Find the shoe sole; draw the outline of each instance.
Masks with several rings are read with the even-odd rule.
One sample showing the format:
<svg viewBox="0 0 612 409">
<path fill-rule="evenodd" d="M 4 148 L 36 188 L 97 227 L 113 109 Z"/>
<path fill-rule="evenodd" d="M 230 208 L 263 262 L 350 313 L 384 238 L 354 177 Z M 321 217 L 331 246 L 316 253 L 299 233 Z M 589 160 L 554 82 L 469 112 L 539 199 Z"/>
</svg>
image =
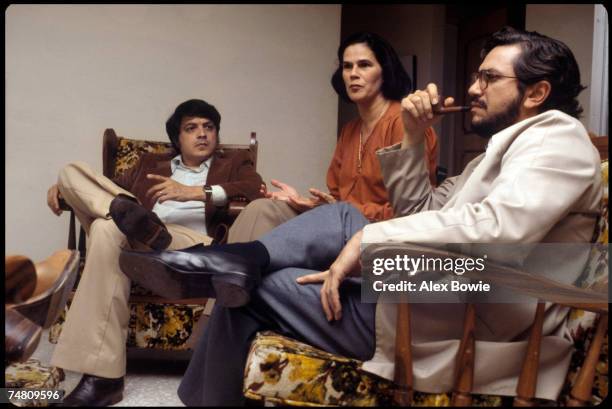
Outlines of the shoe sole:
<svg viewBox="0 0 612 409">
<path fill-rule="evenodd" d="M 212 277 L 205 272 L 195 273 L 173 268 L 162 261 L 142 255 L 133 253 L 121 253 L 119 260 L 122 271 L 131 279 L 147 289 L 161 296 L 172 299 L 207 298 L 216 298 L 218 305 L 231 308 L 247 304 L 250 299 L 249 291 L 255 285 L 247 274 L 236 272 L 232 272 L 224 274 L 215 273 Z"/>
<path fill-rule="evenodd" d="M 70 395 L 66 396 L 66 401 L 63 401 L 68 404 L 59 403 L 50 405 L 53 406 L 60 406 L 83 407 L 104 407 L 111 406 L 120 402 L 123 400 L 123 394 L 121 393 L 114 396 L 109 397 L 106 399 L 96 402 L 93 404 L 90 402 L 85 402 L 79 401 L 75 402 L 70 400 Z"/>
<path fill-rule="evenodd" d="M 102 401 L 100 405 L 97 406 L 101 407 L 104 407 L 111 406 L 120 402 L 123 400 L 123 396 L 121 393 L 121 395 L 110 398 L 108 401 L 103 402 Z"/>
</svg>

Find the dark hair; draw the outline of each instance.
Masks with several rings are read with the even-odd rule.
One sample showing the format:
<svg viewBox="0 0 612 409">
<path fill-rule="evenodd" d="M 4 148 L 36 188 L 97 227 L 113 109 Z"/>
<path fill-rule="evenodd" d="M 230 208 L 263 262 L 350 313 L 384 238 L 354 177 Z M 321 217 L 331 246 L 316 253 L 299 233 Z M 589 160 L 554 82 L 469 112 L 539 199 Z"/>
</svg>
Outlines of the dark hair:
<svg viewBox="0 0 612 409">
<path fill-rule="evenodd" d="M 400 100 L 412 90 L 412 82 L 410 77 L 404 68 L 397 54 L 391 45 L 384 39 L 376 34 L 368 32 L 357 32 L 346 38 L 341 44 L 338 50 L 338 54 L 339 66 L 332 76 L 331 81 L 333 88 L 344 101 L 352 102 L 348 96 L 342 76 L 343 64 L 343 56 L 345 49 L 349 46 L 354 44 L 365 43 L 371 49 L 382 68 L 382 82 L 381 91 L 385 98 L 392 100 Z"/>
<path fill-rule="evenodd" d="M 181 121 L 184 117 L 201 117 L 211 120 L 214 124 L 218 133 L 220 129 L 221 116 L 215 107 L 200 99 L 192 99 L 184 102 L 177 106 L 173 114 L 168 119 L 166 122 L 166 131 L 175 150 L 180 153 L 179 137 Z"/>
<path fill-rule="evenodd" d="M 548 81 L 551 85 L 551 92 L 541 107 L 540 112 L 551 109 L 556 109 L 564 112 L 578 119 L 583 111 L 577 99 L 580 92 L 586 88 L 580 84 L 580 74 L 578 65 L 571 50 L 562 42 L 533 31 L 518 30 L 507 26 L 493 34 L 486 42 L 481 53 L 482 59 L 496 46 L 519 44 L 522 51 L 513 63 L 515 74 L 519 80 L 519 91 L 523 92 L 527 85 L 530 85 L 542 80 Z"/>
</svg>

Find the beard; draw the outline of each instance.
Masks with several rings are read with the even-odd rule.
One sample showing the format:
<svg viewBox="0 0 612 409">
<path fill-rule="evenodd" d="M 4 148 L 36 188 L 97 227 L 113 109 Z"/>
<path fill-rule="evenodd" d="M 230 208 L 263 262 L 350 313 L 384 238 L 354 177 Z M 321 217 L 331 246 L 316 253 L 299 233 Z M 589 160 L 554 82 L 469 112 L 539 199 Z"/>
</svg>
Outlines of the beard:
<svg viewBox="0 0 612 409">
<path fill-rule="evenodd" d="M 478 123 L 471 122 L 472 131 L 481 137 L 488 139 L 502 130 L 518 122 L 520 108 L 523 96 L 521 91 L 518 96 L 512 101 L 510 103 L 504 111 L 492 115 L 484 118 Z M 486 104 L 485 104 L 474 99 L 472 103 L 477 104 L 484 109 L 486 109 Z"/>
</svg>

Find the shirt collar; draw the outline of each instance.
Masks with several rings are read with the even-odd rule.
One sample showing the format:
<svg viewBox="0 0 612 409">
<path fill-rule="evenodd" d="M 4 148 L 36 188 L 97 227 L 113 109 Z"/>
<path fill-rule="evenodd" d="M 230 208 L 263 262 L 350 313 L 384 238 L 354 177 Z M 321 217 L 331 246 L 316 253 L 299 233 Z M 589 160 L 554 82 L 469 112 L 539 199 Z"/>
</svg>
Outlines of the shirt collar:
<svg viewBox="0 0 612 409">
<path fill-rule="evenodd" d="M 171 159 L 171 170 L 173 174 L 176 169 L 180 167 L 185 170 L 197 173 L 204 171 L 205 169 L 209 169 L 212 161 L 212 156 L 205 161 L 200 164 L 199 168 L 194 169 L 187 167 L 183 162 L 180 154 Z"/>
</svg>

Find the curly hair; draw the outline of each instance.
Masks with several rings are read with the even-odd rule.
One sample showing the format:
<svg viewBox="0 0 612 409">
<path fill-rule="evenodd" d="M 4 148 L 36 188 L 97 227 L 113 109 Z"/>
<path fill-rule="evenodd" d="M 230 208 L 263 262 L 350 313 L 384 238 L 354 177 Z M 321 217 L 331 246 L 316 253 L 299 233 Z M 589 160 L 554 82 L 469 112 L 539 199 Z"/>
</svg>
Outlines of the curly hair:
<svg viewBox="0 0 612 409">
<path fill-rule="evenodd" d="M 530 32 L 506 26 L 493 34 L 486 42 L 481 52 L 481 58 L 485 57 L 492 49 L 498 46 L 519 44 L 522 51 L 513 63 L 515 74 L 519 80 L 519 90 L 524 91 L 525 87 L 542 80 L 548 81 L 551 85 L 551 92 L 541 107 L 541 111 L 557 109 L 579 119 L 583 111 L 576 97 L 587 87 L 580 84 L 580 74 L 578 65 L 573 54 L 567 45 L 560 41 L 551 38 L 534 31 Z"/>
</svg>

